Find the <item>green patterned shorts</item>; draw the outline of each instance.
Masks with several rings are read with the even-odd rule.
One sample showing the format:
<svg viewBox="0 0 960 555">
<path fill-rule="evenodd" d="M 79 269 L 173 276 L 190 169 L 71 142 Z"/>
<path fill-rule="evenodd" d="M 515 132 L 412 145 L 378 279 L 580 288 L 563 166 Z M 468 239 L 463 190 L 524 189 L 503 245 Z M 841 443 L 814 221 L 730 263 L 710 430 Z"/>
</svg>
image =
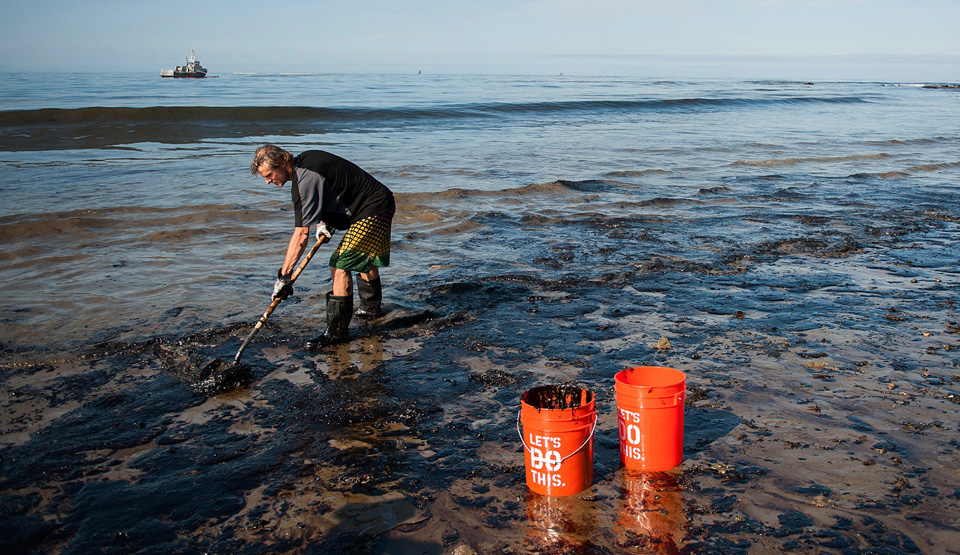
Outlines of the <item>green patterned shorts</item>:
<svg viewBox="0 0 960 555">
<path fill-rule="evenodd" d="M 391 229 L 394 210 L 390 212 L 366 218 L 356 222 L 349 227 L 340 242 L 337 248 L 330 257 L 330 267 L 348 271 L 367 273 L 373 266 L 384 267 L 389 265 L 391 239 Z"/>
</svg>

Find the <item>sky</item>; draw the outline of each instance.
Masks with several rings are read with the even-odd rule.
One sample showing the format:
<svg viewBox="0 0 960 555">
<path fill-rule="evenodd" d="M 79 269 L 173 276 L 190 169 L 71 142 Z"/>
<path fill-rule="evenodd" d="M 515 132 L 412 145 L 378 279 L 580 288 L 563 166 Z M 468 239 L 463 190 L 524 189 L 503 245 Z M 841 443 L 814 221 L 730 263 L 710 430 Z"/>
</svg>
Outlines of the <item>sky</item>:
<svg viewBox="0 0 960 555">
<path fill-rule="evenodd" d="M 838 79 L 960 83 L 960 0 L 290 0 L 275 2 L 244 0 L 165 0 L 157 3 L 132 0 L 0 0 L 0 71 L 68 71 L 155 72 L 184 63 L 192 48 L 211 75 L 240 72 L 457 73 L 620 75 L 673 78 L 753 78 Z"/>
</svg>

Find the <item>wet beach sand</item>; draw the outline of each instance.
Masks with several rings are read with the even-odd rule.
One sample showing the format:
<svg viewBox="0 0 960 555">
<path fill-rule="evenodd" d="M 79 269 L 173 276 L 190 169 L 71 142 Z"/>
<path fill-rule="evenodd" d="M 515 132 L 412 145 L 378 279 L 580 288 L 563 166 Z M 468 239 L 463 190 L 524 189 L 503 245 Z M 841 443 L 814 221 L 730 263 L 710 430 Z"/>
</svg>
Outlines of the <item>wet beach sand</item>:
<svg viewBox="0 0 960 555">
<path fill-rule="evenodd" d="M 0 543 L 5 553 L 639 553 L 960 553 L 960 417 L 960 325 L 956 239 L 960 219 L 949 195 L 899 207 L 865 193 L 843 197 L 821 184 L 714 187 L 631 202 L 610 196 L 636 188 L 622 174 L 603 182 L 555 182 L 504 192 L 462 191 L 401 195 L 392 272 L 383 272 L 388 318 L 368 325 L 353 321 L 354 341 L 316 354 L 301 349 L 322 316 L 322 264 L 275 313 L 244 356 L 251 374 L 242 384 L 211 393 L 193 388 L 172 356 L 198 364 L 215 356 L 230 359 L 266 304 L 266 296 L 240 295 L 198 306 L 188 299 L 155 307 L 128 328 L 97 335 L 77 321 L 56 333 L 89 339 L 56 349 L 7 320 L 2 365 Z M 555 383 L 576 383 L 596 393 L 598 411 L 593 486 L 575 497 L 551 498 L 530 494 L 524 482 L 523 451 L 515 426 L 520 397 L 528 388 Z M 613 380 L 616 371 L 639 365 L 673 366 L 687 375 L 683 464 L 670 472 L 643 475 L 624 471 L 619 464 Z M 209 237 L 185 232 L 174 241 L 183 256 Z M 197 225 L 236 226 L 236 212 L 202 219 Z M 78 223 L 76 232 L 103 233 L 101 222 Z M 201 218 L 177 212 L 167 216 L 197 223 Z M 138 309 L 119 305 L 117 320 Z M 238 281 L 215 274 L 213 284 Z"/>
</svg>

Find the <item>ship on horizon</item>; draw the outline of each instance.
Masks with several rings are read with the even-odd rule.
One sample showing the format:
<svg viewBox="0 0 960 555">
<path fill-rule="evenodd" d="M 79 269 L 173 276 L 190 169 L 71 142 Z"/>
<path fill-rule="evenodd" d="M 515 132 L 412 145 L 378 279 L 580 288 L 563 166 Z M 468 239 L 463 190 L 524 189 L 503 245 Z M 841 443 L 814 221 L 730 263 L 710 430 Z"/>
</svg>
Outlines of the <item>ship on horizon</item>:
<svg viewBox="0 0 960 555">
<path fill-rule="evenodd" d="M 196 58 L 192 48 L 191 53 L 184 66 L 178 66 L 174 69 L 161 69 L 161 77 L 180 78 L 206 78 L 208 70 L 202 67 L 200 63 Z"/>
</svg>

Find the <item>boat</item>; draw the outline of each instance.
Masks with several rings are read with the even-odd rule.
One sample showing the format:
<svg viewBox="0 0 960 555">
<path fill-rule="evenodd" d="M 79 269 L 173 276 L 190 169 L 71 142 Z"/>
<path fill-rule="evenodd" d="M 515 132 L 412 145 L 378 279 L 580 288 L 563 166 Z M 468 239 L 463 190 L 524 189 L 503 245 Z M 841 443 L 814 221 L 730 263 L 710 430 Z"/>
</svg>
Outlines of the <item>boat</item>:
<svg viewBox="0 0 960 555">
<path fill-rule="evenodd" d="M 203 78 L 207 76 L 208 69 L 202 67 L 200 63 L 196 58 L 192 48 L 191 53 L 184 66 L 178 66 L 174 69 L 165 69 L 161 70 L 161 77 L 182 78 Z"/>
</svg>

